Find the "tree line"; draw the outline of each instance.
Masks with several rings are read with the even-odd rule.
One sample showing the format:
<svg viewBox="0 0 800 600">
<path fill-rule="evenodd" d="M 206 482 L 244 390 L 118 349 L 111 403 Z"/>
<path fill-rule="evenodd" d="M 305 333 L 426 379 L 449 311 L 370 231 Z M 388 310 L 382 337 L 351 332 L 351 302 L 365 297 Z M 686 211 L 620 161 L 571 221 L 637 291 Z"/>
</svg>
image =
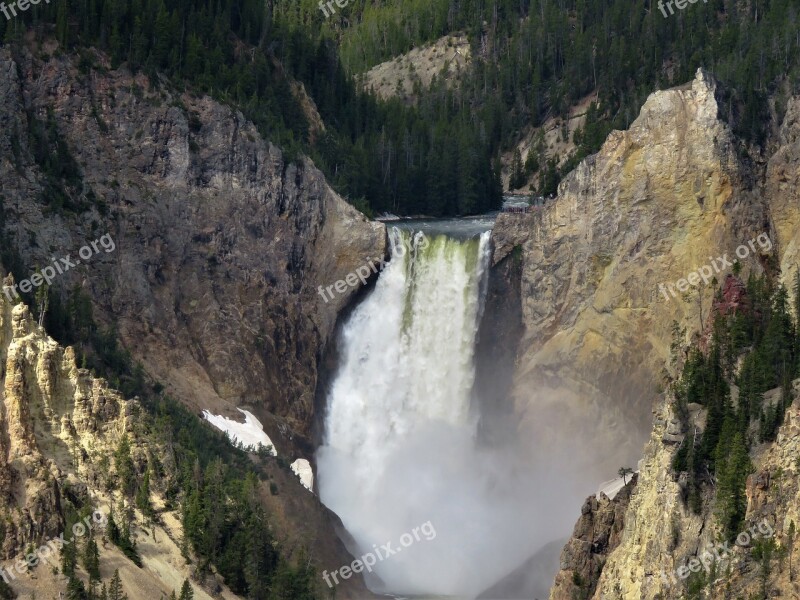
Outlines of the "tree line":
<svg viewBox="0 0 800 600">
<path fill-rule="evenodd" d="M 266 138 L 284 148 L 288 160 L 295 160 L 301 151 L 312 157 L 338 191 L 366 213 L 389 211 L 400 214 L 423 213 L 435 215 L 480 213 L 500 206 L 502 192 L 495 150 L 486 141 L 490 134 L 459 106 L 445 101 L 436 103 L 436 115 L 395 101 L 381 102 L 369 94 L 360 92 L 340 61 L 336 44 L 312 24 L 301 22 L 261 0 L 228 0 L 191 2 L 179 0 L 56 0 L 49 4 L 41 4 L 7 22 L 0 21 L 0 35 L 13 49 L 32 26 L 39 40 L 54 34 L 62 50 L 77 54 L 82 71 L 102 70 L 87 49 L 96 48 L 108 54 L 113 67 L 123 66 L 148 74 L 153 85 L 161 85 L 157 74 L 167 74 L 172 84 L 196 92 L 203 92 L 240 108 Z M 313 140 L 309 133 L 309 121 L 291 87 L 294 80 L 301 82 L 316 105 L 326 125 L 326 132 Z"/>
<path fill-rule="evenodd" d="M 676 412 L 687 433 L 673 460 L 674 471 L 686 473 L 685 501 L 699 514 L 707 499 L 714 496 L 716 516 L 729 540 L 741 530 L 747 506 L 745 490 L 746 479 L 753 469 L 749 450 L 758 443 L 773 441 L 792 401 L 792 381 L 800 376 L 800 328 L 797 320 L 800 315 L 800 272 L 793 282 L 794 303 L 790 305 L 788 290 L 772 275 L 748 276 L 737 309 L 717 311 L 708 347 L 704 352 L 696 342 L 688 350 L 680 377 L 671 385 L 676 401 Z M 692 402 L 702 405 L 707 411 L 705 428 L 701 433 L 689 420 L 689 406 Z M 764 393 L 771 390 L 780 391 L 772 401 L 767 402 Z M 681 339 L 683 332 L 675 324 L 675 340 Z M 720 289 L 716 297 L 716 307 L 724 302 Z M 738 386 L 738 397 L 732 395 L 731 384 Z M 676 341 L 672 347 L 679 352 L 680 346 Z"/>
</svg>

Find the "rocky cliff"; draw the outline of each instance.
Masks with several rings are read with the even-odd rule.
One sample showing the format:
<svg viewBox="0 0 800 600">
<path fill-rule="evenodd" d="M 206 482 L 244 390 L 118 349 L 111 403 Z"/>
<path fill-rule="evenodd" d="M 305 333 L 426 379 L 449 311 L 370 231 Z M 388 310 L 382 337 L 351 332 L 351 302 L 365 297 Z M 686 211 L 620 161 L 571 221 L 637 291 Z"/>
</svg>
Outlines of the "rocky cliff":
<svg viewBox="0 0 800 600">
<path fill-rule="evenodd" d="M 633 475 L 632 479 L 611 499 L 604 493 L 588 497 L 581 509 L 581 515 L 570 538 L 562 551 L 559 567 L 553 586 L 551 597 L 570 599 L 576 597 L 591 597 L 608 556 L 619 546 L 625 524 L 625 514 L 630 502 L 631 493 L 636 485 L 637 475 Z"/>
<path fill-rule="evenodd" d="M 240 419 L 236 406 L 256 413 L 284 459 L 313 456 L 314 394 L 320 377 L 320 363 L 340 313 L 360 288 L 360 283 L 320 296 L 318 286 L 329 287 L 387 249 L 384 225 L 369 221 L 334 192 L 308 158 L 288 159 L 237 111 L 211 99 L 176 90 L 168 81 L 111 69 L 105 56 L 86 51 L 80 57 L 63 54 L 53 42 L 29 42 L 0 49 L 0 223 L 4 267 L 27 277 L 65 257 L 74 265 L 53 277 L 52 286 L 64 296 L 78 292 L 89 299 L 96 323 L 116 336 L 155 384 L 197 412 L 203 409 Z M 5 553 L 10 556 L 35 537 L 53 533 L 60 527 L 55 469 L 71 464 L 75 455 L 66 440 L 84 434 L 71 423 L 124 431 L 128 422 L 108 398 L 122 399 L 94 383 L 76 384 L 89 374 L 76 369 L 71 348 L 56 350 L 51 339 L 41 347 L 69 374 L 50 384 L 48 362 L 17 373 L 10 353 L 0 448 L 10 457 L 1 470 L 6 501 L 23 515 L 5 535 Z M 304 547 L 318 567 L 332 570 L 351 561 L 334 532 L 337 519 L 289 473 L 277 468 L 269 475 L 283 493 L 263 495 L 276 535 L 291 548 Z M 64 439 L 47 443 L 48 459 L 26 458 L 40 428 L 51 424 Z M 24 387 L 35 383 L 75 392 L 27 415 L 32 397 L 43 403 L 41 392 Z M 181 564 L 179 521 L 165 516 L 171 528 L 161 558 L 171 565 Z M 179 588 L 187 569 L 180 567 L 167 584 L 141 584 L 142 598 Z M 352 579 L 336 589 L 341 598 L 368 596 L 360 580 Z M 110 243 L 84 257 L 78 250 L 103 236 Z M 9 316 L 2 322 L 8 348 L 17 348 Z M 83 476 L 86 490 L 98 490 L 88 473 Z"/>
<path fill-rule="evenodd" d="M 318 286 L 329 286 L 386 249 L 384 225 L 370 222 L 333 192 L 308 158 L 290 162 L 238 112 L 210 99 L 176 91 L 168 82 L 109 68 L 104 56 L 86 53 L 79 59 L 62 54 L 53 43 L 33 44 L 20 49 L 0 51 L 0 172 L 7 234 L 27 269 L 50 262 L 52 256 L 74 255 L 85 242 L 109 232 L 117 247 L 60 276 L 55 285 L 67 290 L 77 286 L 90 295 L 101 324 L 115 327 L 123 343 L 151 376 L 166 385 L 169 393 L 196 408 L 236 416 L 235 406 L 249 407 L 264 423 L 271 438 L 284 448 L 305 447 L 310 429 L 319 361 L 340 311 L 358 287 L 349 287 L 326 303 L 317 292 Z"/>
<path fill-rule="evenodd" d="M 196 599 L 237 599 L 213 568 L 207 570 L 185 544 L 181 508 L 172 498 L 178 477 L 168 437 L 158 434 L 140 401 L 128 399 L 76 363 L 74 348 L 59 346 L 33 319 L 25 303 L 11 303 L 0 296 L 0 533 L 0 574 L 17 594 L 57 599 L 68 583 L 63 566 L 63 551 L 39 552 L 38 565 L 21 571 L 19 565 L 36 548 L 47 548 L 56 537 L 78 546 L 81 557 L 88 538 L 76 533 L 66 520 L 72 511 L 97 509 L 107 516 L 116 510 L 117 525 L 127 522 L 142 563 L 139 567 L 112 543 L 105 524 L 96 526 L 95 533 L 99 548 L 99 578 L 107 584 L 116 569 L 130 600 L 145 600 L 179 591 L 185 579 L 192 582 Z M 281 495 L 266 494 L 264 499 L 274 531 L 281 534 L 281 553 L 303 552 L 322 568 L 332 570 L 351 560 L 342 543 L 332 534 L 331 517 L 288 469 L 271 459 L 261 472 Z M 130 449 L 131 480 L 141 479 L 145 472 L 159 473 L 151 481 L 149 499 L 153 512 L 146 514 L 126 501 L 121 489 L 130 483 L 120 469 L 119 450 L 123 436 Z M 340 584 L 336 597 L 363 598 L 372 596 L 358 579 Z M 81 558 L 76 575 L 88 585 L 88 575 Z M 3 283 L 14 283 L 9 277 Z"/>
<path fill-rule="evenodd" d="M 109 470 L 109 459 L 124 434 L 129 438 L 134 466 L 145 469 L 147 451 L 137 417 L 141 408 L 137 402 L 128 400 L 76 364 L 73 349 L 60 347 L 32 319 L 28 307 L 21 303 L 13 305 L 0 297 L 0 356 L 2 392 L 0 397 L 0 513 L 4 521 L 1 553 L 3 576 L 22 597 L 56 597 L 66 584 L 66 577 L 60 573 L 61 559 L 57 553 L 46 555 L 42 551 L 39 564 L 25 573 L 12 569 L 19 557 L 32 548 L 45 547 L 48 540 L 62 535 L 67 542 L 78 543 L 78 538 L 72 535 L 64 518 L 68 507 L 92 506 L 107 515 L 115 500 L 104 483 L 117 474 Z M 118 568 L 124 586 L 133 600 L 149 598 L 177 590 L 192 570 L 180 556 L 180 519 L 166 513 L 163 522 L 145 527 L 140 514 L 132 531 L 145 562 L 143 570 L 136 567 L 115 545 L 100 543 L 100 575 L 106 582 Z M 196 597 L 209 600 L 212 596 L 199 586 L 195 586 Z M 221 585 L 220 591 L 225 598 L 235 597 Z M 105 535 L 105 527 L 98 527 L 95 535 Z"/>
<path fill-rule="evenodd" d="M 67 486 L 79 478 L 95 480 L 100 476 L 95 466 L 103 452 L 114 446 L 130 428 L 130 414 L 136 410 L 136 403 L 125 401 L 102 381 L 92 378 L 87 370 L 77 368 L 73 350 L 61 348 L 34 323 L 25 304 L 14 305 L 0 298 L 0 361 L 2 365 L 2 402 L 0 406 L 0 461 L 2 508 L 6 514 L 5 529 L 0 551 L 6 559 L 43 536 L 56 536 L 64 527 L 60 509 Z"/>
<path fill-rule="evenodd" d="M 636 462 L 651 424 L 651 408 L 660 391 L 661 375 L 667 363 L 673 320 L 690 332 L 700 329 L 700 316 L 708 313 L 714 288 L 712 277 L 720 281 L 732 266 L 719 268 L 723 254 L 735 261 L 737 248 L 744 243 L 749 254 L 740 262 L 744 272 L 761 271 L 766 255 L 786 256 L 796 244 L 797 199 L 790 182 L 796 178 L 796 143 L 785 127 L 780 149 L 774 153 L 768 170 L 784 174 L 761 182 L 759 167 L 745 159 L 729 127 L 720 119 L 715 79 L 701 69 L 689 85 L 652 94 L 628 130 L 612 132 L 598 153 L 586 159 L 560 184 L 558 196 L 534 216 L 501 214 L 493 232 L 496 262 L 518 244 L 522 252 L 521 294 L 524 330 L 512 394 L 520 420 L 519 429 L 537 447 L 549 447 L 577 459 L 576 471 L 583 469 L 597 482 L 622 464 Z M 695 273 L 690 285 L 683 279 L 707 264 L 712 273 L 705 282 Z M 765 233 L 772 244 L 757 244 L 755 237 Z"/>
<path fill-rule="evenodd" d="M 585 564 L 592 556 L 588 548 L 572 548 L 578 542 L 571 541 L 562 553 L 562 563 L 550 596 L 551 600 L 570 600 L 575 597 L 602 599 L 623 599 L 660 598 L 664 600 L 685 598 L 690 585 L 697 597 L 726 598 L 763 597 L 765 589 L 768 597 L 794 597 L 800 590 L 795 580 L 796 572 L 789 551 L 796 539 L 790 535 L 791 523 L 800 524 L 797 452 L 800 441 L 800 379 L 794 383 L 795 400 L 774 443 L 765 445 L 756 451 L 755 472 L 748 478 L 746 527 L 733 543 L 720 542 L 720 530 L 714 519 L 712 510 L 705 510 L 700 514 L 693 513 L 684 502 L 683 482 L 671 469 L 672 460 L 684 435 L 674 413 L 674 398 L 668 398 L 657 408 L 654 428 L 641 462 L 638 483 L 624 511 L 624 527 L 607 559 L 591 577 L 585 577 Z M 765 560 L 758 550 L 758 543 L 770 540 L 777 542 L 772 555 Z M 701 411 L 695 410 L 691 421 L 702 430 L 703 416 Z M 585 515 L 576 527 L 576 536 Z"/>
<path fill-rule="evenodd" d="M 715 540 L 718 532 L 710 515 L 695 515 L 683 507 L 681 484 L 670 471 L 672 457 L 683 434 L 672 413 L 672 400 L 661 393 L 666 374 L 673 374 L 669 358 L 674 323 L 687 334 L 677 342 L 701 341 L 716 289 L 736 267 L 744 274 L 780 270 L 782 281 L 789 285 L 797 268 L 800 237 L 800 98 L 793 98 L 773 112 L 773 134 L 764 150 L 749 153 L 721 117 L 718 83 L 702 69 L 687 86 L 652 93 L 628 131 L 612 131 L 599 153 L 586 159 L 559 185 L 558 196 L 535 215 L 501 214 L 493 232 L 496 265 L 521 248 L 522 335 L 512 391 L 520 436 L 530 439 L 532 448 L 547 447 L 556 461 L 570 456 L 569 470 L 599 482 L 621 465 L 637 463 L 649 433 L 637 485 L 624 512 L 624 527 L 602 561 L 597 561 L 585 532 L 587 517 L 595 523 L 604 510 L 586 510 L 563 554 L 551 598 L 678 598 L 687 595 L 686 584 L 672 582 L 669 575 Z M 774 481 L 797 468 L 788 457 L 797 419 L 794 408 L 775 444 L 759 451 L 749 486 L 748 527 L 764 522 L 775 528 L 778 547 L 786 550 L 792 542 L 785 535 L 794 516 L 792 488 Z M 710 597 L 738 597 L 725 591 L 789 594 L 794 585 L 785 566 L 765 584 L 751 549 L 736 549 L 735 577 L 709 584 Z M 703 410 L 693 406 L 693 416 L 702 427 Z"/>
</svg>

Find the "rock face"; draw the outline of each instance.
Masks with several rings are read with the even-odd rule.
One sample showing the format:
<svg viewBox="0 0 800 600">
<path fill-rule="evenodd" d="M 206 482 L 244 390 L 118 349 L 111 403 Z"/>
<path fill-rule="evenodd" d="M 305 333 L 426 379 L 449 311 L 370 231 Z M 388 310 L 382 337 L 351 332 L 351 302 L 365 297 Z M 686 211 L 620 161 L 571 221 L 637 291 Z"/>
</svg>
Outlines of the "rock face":
<svg viewBox="0 0 800 600">
<path fill-rule="evenodd" d="M 555 579 L 551 595 L 552 600 L 571 600 L 576 597 L 589 598 L 593 593 L 598 579 L 608 555 L 619 545 L 624 527 L 625 513 L 629 503 L 631 494 L 636 485 L 636 474 L 625 487 L 611 499 L 601 493 L 599 497 L 591 496 L 585 502 L 581 510 L 581 515 L 570 538 L 562 551 L 558 574 Z"/>
<path fill-rule="evenodd" d="M 566 412 L 567 429 L 592 437 L 591 448 L 604 451 L 595 464 L 623 464 L 639 454 L 637 444 L 644 429 L 650 430 L 637 482 L 624 515 L 624 525 L 599 572 L 577 534 L 564 550 L 550 599 L 594 598 L 599 599 L 686 598 L 690 591 L 680 569 L 716 548 L 720 537 L 711 508 L 698 515 L 686 507 L 684 482 L 670 470 L 674 455 L 686 434 L 673 412 L 673 399 L 658 393 L 659 373 L 668 368 L 672 321 L 685 329 L 702 346 L 707 333 L 702 326 L 712 309 L 724 313 L 743 306 L 741 284 L 721 262 L 740 263 L 743 276 L 780 264 L 783 283 L 790 285 L 800 259 L 800 100 L 792 97 L 761 163 L 748 163 L 727 126 L 718 119 L 714 80 L 700 70 L 691 85 L 652 94 L 628 132 L 613 132 L 599 153 L 586 161 L 560 185 L 558 197 L 537 215 L 523 245 L 523 286 L 524 350 L 515 379 L 517 411 L 530 417 L 520 427 L 546 439 L 546 432 L 534 422 L 545 420 L 548 410 Z M 705 579 L 701 598 L 792 597 L 799 591 L 788 560 L 791 522 L 799 526 L 797 468 L 800 381 L 795 381 L 795 399 L 775 442 L 757 449 L 747 488 L 749 544 L 733 545 L 726 562 L 718 561 L 709 574 L 701 565 L 694 565 Z M 788 558 L 758 563 L 755 543 L 772 537 Z M 519 243 L 519 227 L 504 224 L 516 216 L 503 214 L 501 248 L 507 238 Z M 699 405 L 690 405 L 690 421 L 700 432 L 705 426 L 705 412 Z M 712 265 L 714 281 L 707 283 L 688 274 Z M 582 532 L 595 511 L 585 509 L 575 531 Z M 682 277 L 688 279 L 674 295 L 669 291 Z M 722 297 L 716 303 L 711 294 L 723 283 Z"/>
<path fill-rule="evenodd" d="M 208 98 L 179 93 L 164 81 L 109 68 L 103 56 L 85 56 L 81 64 L 52 45 L 0 48 L 0 234 L 2 255 L 15 257 L 17 271 L 25 277 L 62 256 L 77 264 L 54 279 L 53 286 L 71 292 L 76 288 L 91 299 L 95 322 L 114 331 L 135 360 L 174 397 L 193 408 L 240 419 L 237 406 L 251 410 L 288 461 L 310 457 L 319 365 L 340 313 L 361 287 L 348 281 L 343 294 L 332 288 L 322 297 L 317 287 L 328 288 L 386 250 L 385 227 L 366 219 L 329 188 L 321 172 L 305 157 L 289 162 L 241 113 Z M 51 339 L 36 351 L 48 358 L 17 367 L 21 346 L 7 305 L 0 336 L 0 361 L 7 364 L 0 455 L 0 492 L 24 511 L 4 537 L 3 553 L 11 554 L 36 535 L 55 534 L 63 524 L 54 520 L 61 491 L 49 473 L 61 466 L 60 452 L 43 462 L 33 449 L 45 424 L 65 440 L 91 427 L 115 428 L 115 434 L 126 430 L 125 413 L 103 414 L 117 406 L 118 396 L 96 383 L 84 382 L 86 372 L 76 369 L 70 349 L 58 350 Z M 285 494 L 266 497 L 277 535 L 292 547 L 312 545 L 313 560 L 330 571 L 352 560 L 335 534 L 336 519 L 293 475 L 273 474 Z M 370 596 L 361 579 L 351 579 L 336 591 L 344 598 Z M 105 235 L 108 243 L 78 261 L 79 250 Z M 163 549 L 164 560 L 183 564 L 177 546 Z M 50 406 L 38 388 L 63 388 Z M 140 587 L 154 598 L 172 588 Z M 34 404 L 19 400 L 30 396 L 42 405 L 29 415 Z"/>
<path fill-rule="evenodd" d="M 709 598 L 741 598 L 760 597 L 765 588 L 769 597 L 792 597 L 800 592 L 800 586 L 790 575 L 789 565 L 775 556 L 768 566 L 766 581 L 762 576 L 764 572 L 752 550 L 759 541 L 774 540 L 779 548 L 790 548 L 790 523 L 800 524 L 800 490 L 797 459 L 800 446 L 800 379 L 794 382 L 795 402 L 789 410 L 775 442 L 766 446 L 755 459 L 755 472 L 748 478 L 747 491 L 746 538 L 741 535 L 726 554 L 719 544 L 719 532 L 711 510 L 697 516 L 683 503 L 681 483 L 669 469 L 678 445 L 666 436 L 674 420 L 672 399 L 668 398 L 657 410 L 653 432 L 640 467 L 639 480 L 625 514 L 625 525 L 619 544 L 610 554 L 591 595 L 585 596 L 599 600 L 607 598 L 630 600 L 645 598 L 680 599 L 687 596 L 687 581 L 691 568 L 706 576 L 705 588 Z M 551 600 L 570 599 L 569 588 L 562 585 L 567 572 L 562 570 L 551 593 Z M 706 552 L 708 568 L 691 564 L 694 559 L 700 559 Z M 724 560 L 714 560 L 717 554 Z"/>
<path fill-rule="evenodd" d="M 767 162 L 764 193 L 769 205 L 769 217 L 775 232 L 775 240 L 781 250 L 779 257 L 781 269 L 786 279 L 790 282 L 800 263 L 800 216 L 798 209 L 800 205 L 800 96 L 788 99 L 785 116 L 779 130 L 777 138 L 772 145 L 773 152 Z"/>
<path fill-rule="evenodd" d="M 415 88 L 428 89 L 436 77 L 450 87 L 458 84 L 461 72 L 469 67 L 471 60 L 471 49 L 468 37 L 448 35 L 422 47 L 412 49 L 405 54 L 379 64 L 364 73 L 358 75 L 358 82 L 365 89 L 372 91 L 379 97 L 385 99 L 396 97 L 409 104 L 417 103 L 419 93 Z"/>
<path fill-rule="evenodd" d="M 660 375 L 668 362 L 673 320 L 690 332 L 700 329 L 700 317 L 710 310 L 715 284 L 690 273 L 706 265 L 720 283 L 732 266 L 720 267 L 724 254 L 731 263 L 740 244 L 749 252 L 740 262 L 745 276 L 750 270 L 761 271 L 763 258 L 771 252 L 785 257 L 797 235 L 798 201 L 771 197 L 771 187 L 756 187 L 755 168 L 740 158 L 730 128 L 719 118 L 714 78 L 700 69 L 689 85 L 652 94 L 627 132 L 612 131 L 599 153 L 586 159 L 560 184 L 558 196 L 533 215 L 500 214 L 493 234 L 498 261 L 518 243 L 522 248 L 522 314 L 524 332 L 514 380 L 513 394 L 521 437 L 532 440 L 532 449 L 548 447 L 571 458 L 570 470 L 588 473 L 594 481 L 602 481 L 620 465 L 637 461 L 651 424 L 651 408 L 659 394 Z M 784 174 L 786 189 L 797 179 L 796 136 L 784 127 L 781 146 L 768 168 Z M 755 238 L 764 233 L 772 243 L 760 245 Z M 797 112 L 796 103 L 790 103 L 788 122 Z"/>
<path fill-rule="evenodd" d="M 148 432 L 143 408 L 137 400 L 126 399 L 104 380 L 94 378 L 88 370 L 77 367 L 74 349 L 61 347 L 34 322 L 25 303 L 11 304 L 0 294 L 0 517 L 3 522 L 0 555 L 5 576 L 20 597 L 56 597 L 65 589 L 67 578 L 58 571 L 59 556 L 47 558 L 31 577 L 8 569 L 25 553 L 62 534 L 69 543 L 71 536 L 64 523 L 67 503 L 94 507 L 107 515 L 112 507 L 119 512 L 123 494 L 114 491 L 120 477 L 114 457 L 124 435 L 128 440 L 133 468 L 139 477 L 149 468 L 153 456 L 160 456 L 162 469 L 171 469 L 170 453 Z M 166 506 L 163 481 L 152 482 L 151 501 L 159 516 L 148 520 L 136 510 L 130 530 L 144 565 L 137 568 L 114 544 L 99 544 L 101 577 L 107 581 L 118 568 L 130 600 L 146 600 L 167 595 L 193 576 L 198 561 L 187 561 L 182 557 L 181 542 L 183 535 L 179 508 Z M 268 495 L 265 501 L 285 553 L 291 548 L 308 547 L 311 538 L 314 561 L 330 571 L 352 559 L 331 532 L 335 516 L 328 516 L 316 497 L 302 489 L 295 475 L 271 464 L 268 468 L 270 482 L 278 484 L 287 497 Z M 213 572 L 202 576 L 202 586 L 194 581 L 196 599 L 237 598 Z M 360 599 L 372 597 L 360 579 L 342 582 L 336 597 Z"/>
<path fill-rule="evenodd" d="M 663 568 L 665 573 L 672 573 L 684 557 L 696 552 L 701 543 L 711 538 L 711 533 L 703 530 L 703 519 L 685 508 L 681 499 L 680 484 L 674 478 L 670 468 L 673 455 L 679 445 L 673 438 L 677 421 L 671 410 L 671 403 L 665 403 L 656 410 L 655 426 L 641 462 L 636 489 L 627 504 L 627 512 L 624 518 L 626 525 L 618 542 L 604 565 L 587 581 L 591 583 L 591 593 L 584 597 L 607 598 L 655 598 L 657 593 L 664 591 L 660 574 Z M 550 600 L 569 599 L 568 588 L 563 585 L 564 573 L 559 573 Z M 625 574 L 615 561 L 625 553 Z M 659 557 L 658 569 L 647 557 Z M 643 515 L 644 504 L 654 511 Z M 617 574 L 623 579 L 611 579 Z M 682 430 L 678 438 L 684 439 Z"/>
<path fill-rule="evenodd" d="M 66 290 L 78 286 L 91 296 L 99 322 L 116 328 L 122 341 L 148 373 L 164 384 L 168 392 L 193 407 L 236 417 L 235 406 L 247 407 L 260 418 L 272 439 L 283 448 L 297 448 L 310 432 L 318 363 L 342 308 L 359 287 L 353 286 L 324 302 L 316 287 L 329 286 L 386 249 L 384 225 L 370 222 L 336 195 L 308 158 L 288 163 L 279 149 L 263 140 L 242 114 L 207 98 L 178 94 L 165 83 L 102 67 L 80 71 L 69 56 L 50 57 L 55 48 L 31 48 L 12 55 L 0 50 L 0 169 L 7 234 L 29 271 L 59 256 L 75 255 L 82 245 L 108 232 L 116 245 L 112 253 L 101 252 L 59 277 L 55 284 Z M 72 210 L 45 205 L 40 196 L 51 176 L 36 157 L 33 117 L 47 124 L 79 165 L 78 195 L 93 206 Z"/>
<path fill-rule="evenodd" d="M 509 401 L 510 388 L 513 382 L 515 363 L 522 331 L 521 297 L 519 288 L 522 263 L 520 246 L 516 250 L 510 249 L 499 262 L 495 262 L 490 270 L 483 315 L 477 337 L 474 393 L 480 403 L 481 422 L 478 429 L 485 444 L 504 440 L 513 439 L 516 423 L 513 406 Z M 502 249 L 495 247 L 494 253 L 495 259 Z"/>
<path fill-rule="evenodd" d="M 4 535 L 0 549 L 0 558 L 7 559 L 43 537 L 57 536 L 64 528 L 60 507 L 68 487 L 86 490 L 86 482 L 97 482 L 98 470 L 95 466 L 103 455 L 111 452 L 122 435 L 130 431 L 132 414 L 137 410 L 137 403 L 126 401 L 104 381 L 93 378 L 87 370 L 78 368 L 71 348 L 64 349 L 46 335 L 32 320 L 28 308 L 23 304 L 13 305 L 0 297 L 0 370 L 2 386 L 0 402 L 0 509 L 4 516 Z"/>
</svg>

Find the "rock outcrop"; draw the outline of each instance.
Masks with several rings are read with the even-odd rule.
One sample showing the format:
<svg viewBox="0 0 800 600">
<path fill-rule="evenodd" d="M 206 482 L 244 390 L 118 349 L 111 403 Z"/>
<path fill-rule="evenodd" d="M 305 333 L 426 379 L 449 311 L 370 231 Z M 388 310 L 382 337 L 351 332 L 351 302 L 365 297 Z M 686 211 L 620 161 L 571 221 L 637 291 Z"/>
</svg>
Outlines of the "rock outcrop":
<svg viewBox="0 0 800 600">
<path fill-rule="evenodd" d="M 427 45 L 412 49 L 407 53 L 374 66 L 367 71 L 358 75 L 357 79 L 362 88 L 369 90 L 382 99 L 398 98 L 409 104 L 413 104 L 418 101 L 421 90 L 427 90 L 435 80 L 443 81 L 448 88 L 459 84 L 461 72 L 468 69 L 472 60 L 470 43 L 466 36 L 447 35 Z"/>
<path fill-rule="evenodd" d="M 672 398 L 668 399 L 658 408 L 651 438 L 646 448 L 637 485 L 625 514 L 625 525 L 619 545 L 610 554 L 591 597 L 597 600 L 608 598 L 631 600 L 643 598 L 679 599 L 687 597 L 687 580 L 695 572 L 704 576 L 704 588 L 710 598 L 750 598 L 766 589 L 769 597 L 792 597 L 800 592 L 800 585 L 790 575 L 789 564 L 776 552 L 771 560 L 760 564 L 753 550 L 759 541 L 774 540 L 778 549 L 788 549 L 792 542 L 789 536 L 791 523 L 800 524 L 800 489 L 797 458 L 800 447 L 800 379 L 794 382 L 794 403 L 787 412 L 785 421 L 774 443 L 768 444 L 757 453 L 754 473 L 748 478 L 747 489 L 748 507 L 743 532 L 725 553 L 720 545 L 720 531 L 711 509 L 695 515 L 683 500 L 682 481 L 671 471 L 671 462 L 679 446 L 667 434 L 674 421 Z M 550 600 L 567 600 L 571 597 L 557 579 Z M 707 551 L 705 563 L 698 566 L 695 560 L 701 560 Z"/>
<path fill-rule="evenodd" d="M 792 97 L 787 101 L 786 111 L 777 136 L 772 146 L 773 151 L 767 163 L 764 185 L 764 194 L 768 201 L 770 221 L 775 232 L 775 241 L 781 250 L 779 255 L 781 271 L 787 281 L 791 281 L 800 264 L 800 216 L 798 209 L 800 205 L 800 97 Z"/>
<path fill-rule="evenodd" d="M 137 399 L 128 399 L 76 363 L 75 349 L 58 345 L 33 319 L 25 303 L 10 303 L 0 294 L 0 518 L 3 524 L 0 540 L 0 572 L 18 594 L 55 597 L 66 588 L 67 579 L 59 569 L 59 556 L 46 557 L 30 576 L 8 568 L 33 548 L 39 548 L 63 533 L 68 543 L 72 537 L 66 527 L 67 507 L 93 507 L 108 515 L 113 508 L 118 516 L 123 497 L 116 456 L 123 437 L 128 441 L 132 468 L 139 480 L 147 470 L 161 472 L 163 477 L 152 482 L 150 501 L 155 511 L 149 518 L 134 510 L 130 531 L 144 566 L 138 567 L 113 544 L 99 544 L 100 574 L 107 582 L 118 568 L 130 600 L 145 600 L 170 594 L 187 579 L 192 580 L 196 598 L 207 600 L 214 598 L 237 599 L 212 568 L 196 575 L 197 561 L 186 561 L 180 508 L 163 493 L 174 465 L 158 437 L 148 433 L 146 410 Z M 321 506 L 317 497 L 303 489 L 296 476 L 276 461 L 263 465 L 264 477 L 283 494 L 264 494 L 264 502 L 285 555 L 304 548 L 314 563 L 331 571 L 352 560 L 341 542 L 334 536 L 332 523 L 339 521 Z M 350 580 L 337 587 L 337 597 L 359 599 L 372 597 L 359 578 Z M 3 285 L 13 283 L 9 276 Z M 77 574 L 86 581 L 86 573 Z"/>
<path fill-rule="evenodd" d="M 67 505 L 92 507 L 107 515 L 114 501 L 105 484 L 109 474 L 109 459 L 124 435 L 129 439 L 133 468 L 147 468 L 146 448 L 136 420 L 141 407 L 137 401 L 125 399 L 103 380 L 94 378 L 88 370 L 77 366 L 73 349 L 61 347 L 32 320 L 28 307 L 24 303 L 13 304 L 0 297 L 0 468 L 0 512 L 3 522 L 3 534 L 0 555 L 4 569 L 3 576 L 22 597 L 56 597 L 66 584 L 66 577 L 59 572 L 60 558 L 40 551 L 40 564 L 29 573 L 11 567 L 30 549 L 44 547 L 48 540 L 61 537 L 68 543 L 76 543 L 64 520 Z M 114 546 L 100 545 L 101 577 L 109 580 L 116 566 L 132 600 L 143 600 L 156 594 L 167 594 L 175 589 L 175 582 L 189 577 L 190 568 L 171 561 L 179 555 L 179 520 L 166 514 L 164 526 L 151 526 L 153 543 L 139 526 L 131 529 L 134 538 L 139 536 L 140 550 L 146 561 L 145 569 L 139 569 Z M 195 597 L 210 600 L 210 596 L 197 586 Z M 235 597 L 222 586 L 220 590 L 229 598 Z M 161 540 L 156 544 L 156 528 Z"/>
<path fill-rule="evenodd" d="M 5 560 L 41 538 L 57 536 L 65 524 L 61 518 L 65 488 L 83 481 L 77 488 L 86 488 L 86 480 L 96 483 L 100 473 L 96 467 L 101 457 L 110 453 L 122 435 L 130 430 L 131 416 L 137 409 L 136 403 L 126 401 L 104 381 L 93 378 L 88 371 L 77 367 L 73 350 L 61 347 L 32 321 L 28 308 L 23 304 L 13 305 L 0 297 L 0 369 L 2 384 L 0 399 L 0 509 L 4 514 L 4 532 L 0 554 Z"/>
<path fill-rule="evenodd" d="M 576 597 L 589 598 L 593 593 L 600 574 L 609 555 L 619 545 L 624 527 L 626 510 L 629 504 L 632 491 L 635 489 L 637 475 L 633 475 L 631 481 L 611 499 L 603 493 L 598 496 L 590 496 L 583 505 L 580 517 L 570 538 L 562 551 L 559 568 L 553 587 L 551 598 L 570 600 Z"/>
</svg>

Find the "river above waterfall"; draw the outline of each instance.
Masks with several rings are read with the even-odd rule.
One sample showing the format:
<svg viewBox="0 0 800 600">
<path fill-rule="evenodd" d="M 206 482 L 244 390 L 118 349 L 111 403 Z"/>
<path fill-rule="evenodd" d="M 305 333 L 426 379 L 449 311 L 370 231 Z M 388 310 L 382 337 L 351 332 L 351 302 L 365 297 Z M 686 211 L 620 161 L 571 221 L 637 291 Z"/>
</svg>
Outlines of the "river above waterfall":
<svg viewBox="0 0 800 600">
<path fill-rule="evenodd" d="M 421 231 L 427 236 L 444 235 L 457 240 L 464 240 L 474 237 L 491 230 L 499 213 L 495 212 L 476 216 L 457 218 L 446 218 L 436 219 L 432 218 L 418 219 L 403 219 L 386 223 L 388 228 L 396 227 L 404 231 L 410 232 Z"/>
</svg>

